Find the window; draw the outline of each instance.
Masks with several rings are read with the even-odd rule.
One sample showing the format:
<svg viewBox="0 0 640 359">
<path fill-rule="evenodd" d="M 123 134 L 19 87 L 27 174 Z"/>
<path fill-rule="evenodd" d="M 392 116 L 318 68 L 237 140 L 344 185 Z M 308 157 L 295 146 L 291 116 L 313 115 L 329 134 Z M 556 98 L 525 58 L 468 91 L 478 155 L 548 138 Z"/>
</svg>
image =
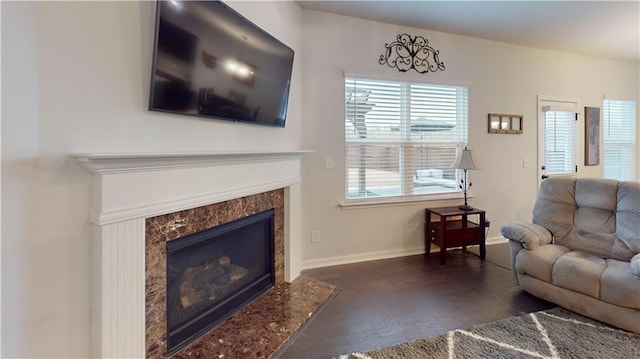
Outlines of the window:
<svg viewBox="0 0 640 359">
<path fill-rule="evenodd" d="M 577 99 L 573 99 L 549 97 L 544 97 L 538 96 L 538 105 L 540 110 L 538 122 L 539 136 L 539 145 L 540 174 L 539 179 L 543 179 L 555 175 L 575 175 L 577 171 L 576 140 L 576 126 L 579 104 Z"/>
<path fill-rule="evenodd" d="M 544 160 L 546 175 L 568 174 L 572 174 L 576 172 L 575 147 L 575 128 L 576 114 L 572 112 L 551 110 L 545 112 L 545 158 Z"/>
<path fill-rule="evenodd" d="M 603 163 L 604 177 L 621 180 L 636 180 L 636 101 L 604 100 L 603 107 L 603 148 L 604 156 Z"/>
<path fill-rule="evenodd" d="M 452 168 L 457 152 L 462 150 L 467 143 L 468 123 L 468 90 L 463 87 L 358 78 L 346 76 L 345 84 L 346 199 L 358 199 L 429 194 L 433 193 L 453 192 L 458 190 L 458 172 Z"/>
</svg>

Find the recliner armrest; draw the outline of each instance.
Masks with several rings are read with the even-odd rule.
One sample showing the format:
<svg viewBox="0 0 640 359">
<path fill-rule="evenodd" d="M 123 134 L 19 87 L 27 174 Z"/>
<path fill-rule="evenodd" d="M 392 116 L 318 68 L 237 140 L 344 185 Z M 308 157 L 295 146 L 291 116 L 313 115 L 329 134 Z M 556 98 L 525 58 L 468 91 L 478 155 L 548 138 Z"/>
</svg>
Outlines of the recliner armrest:
<svg viewBox="0 0 640 359">
<path fill-rule="evenodd" d="M 635 278 L 640 280 L 640 252 L 633 257 L 632 258 L 630 262 L 632 276 L 633 275 Z"/>
<path fill-rule="evenodd" d="M 513 223 L 506 224 L 501 227 L 501 234 L 507 239 L 521 243 L 524 248 L 531 250 L 541 245 L 552 243 L 552 235 L 550 231 L 539 225 L 527 222 L 515 222 Z"/>
</svg>

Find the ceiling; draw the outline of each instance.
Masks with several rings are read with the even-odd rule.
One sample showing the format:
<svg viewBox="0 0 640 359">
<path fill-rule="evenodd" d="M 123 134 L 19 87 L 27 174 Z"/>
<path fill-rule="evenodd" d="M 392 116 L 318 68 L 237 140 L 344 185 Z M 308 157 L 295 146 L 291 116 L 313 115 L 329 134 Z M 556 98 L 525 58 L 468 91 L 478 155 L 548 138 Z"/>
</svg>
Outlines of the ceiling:
<svg viewBox="0 0 640 359">
<path fill-rule="evenodd" d="M 298 0 L 297 2 L 302 8 L 316 10 L 388 23 L 509 43 L 525 46 L 629 61 L 640 62 L 640 0 L 624 1 L 364 1 L 318 1 Z"/>
</svg>

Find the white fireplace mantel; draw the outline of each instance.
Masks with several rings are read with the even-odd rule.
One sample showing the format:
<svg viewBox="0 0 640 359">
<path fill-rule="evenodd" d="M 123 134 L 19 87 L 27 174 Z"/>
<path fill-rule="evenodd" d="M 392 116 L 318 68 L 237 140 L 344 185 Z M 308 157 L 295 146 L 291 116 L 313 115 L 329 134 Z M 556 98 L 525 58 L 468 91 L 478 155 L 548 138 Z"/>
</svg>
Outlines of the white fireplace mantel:
<svg viewBox="0 0 640 359">
<path fill-rule="evenodd" d="M 117 154 L 93 153 L 72 155 L 80 164 L 93 174 L 93 182 L 90 219 L 94 226 L 94 284 L 93 347 L 95 357 L 121 357 L 144 358 L 145 352 L 145 219 L 151 217 L 206 205 L 273 190 L 285 188 L 285 280 L 290 281 L 299 275 L 301 268 L 300 227 L 301 198 L 301 158 L 312 151 L 298 150 L 294 151 L 154 153 L 131 153 Z"/>
<path fill-rule="evenodd" d="M 300 183 L 300 158 L 313 151 L 294 151 L 154 153 L 100 154 L 74 154 L 73 157 L 88 170 L 96 175 L 92 196 L 91 221 L 99 225 L 117 222 L 133 218 L 149 217 L 204 205 L 280 188 L 285 188 L 292 184 Z"/>
<path fill-rule="evenodd" d="M 252 162 L 291 159 L 298 159 L 314 151 L 306 150 L 298 151 L 270 151 L 248 152 L 184 152 L 162 153 L 100 153 L 74 154 L 73 157 L 92 173 L 101 174 L 144 171 L 172 168 L 178 168 Z"/>
</svg>

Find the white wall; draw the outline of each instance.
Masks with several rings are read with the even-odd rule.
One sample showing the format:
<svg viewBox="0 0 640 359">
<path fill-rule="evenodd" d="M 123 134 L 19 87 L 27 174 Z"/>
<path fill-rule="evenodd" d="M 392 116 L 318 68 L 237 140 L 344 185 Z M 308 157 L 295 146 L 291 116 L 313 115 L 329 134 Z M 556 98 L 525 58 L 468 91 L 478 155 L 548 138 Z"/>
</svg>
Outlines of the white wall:
<svg viewBox="0 0 640 359">
<path fill-rule="evenodd" d="M 37 56 L 35 3 L 24 3 L 2 2 L 2 9 L 2 172 L 2 268 L 2 338 L 3 350 L 12 350 L 20 346 L 26 347 L 29 343 L 30 338 L 24 334 L 23 328 L 28 325 L 33 326 L 44 316 L 40 313 L 30 314 L 30 308 L 46 303 L 42 296 L 35 295 L 46 282 L 32 280 L 36 275 L 32 269 L 39 264 L 43 251 L 38 244 L 37 236 L 38 228 L 31 222 L 37 210 L 37 187 L 38 125 L 37 92 Z M 14 329 L 12 325 L 22 321 L 26 323 Z M 21 67 L 12 67 L 12 63 L 21 63 Z"/>
<path fill-rule="evenodd" d="M 76 152 L 145 152 L 243 150 L 315 149 L 319 152 L 303 161 L 303 234 L 315 229 L 321 230 L 321 242 L 313 245 L 303 237 L 303 259 L 322 264 L 343 255 L 355 259 L 421 249 L 423 208 L 426 204 L 343 210 L 336 205 L 343 199 L 343 69 L 396 76 L 400 73 L 376 63 L 384 44 L 400 33 L 425 34 L 440 51 L 447 71 L 424 75 L 404 74 L 410 79 L 470 85 L 470 147 L 475 149 L 484 171 L 472 172 L 474 198 L 470 203 L 486 209 L 493 224 L 490 236 L 496 236 L 500 223 L 529 217 L 536 183 L 535 95 L 580 96 L 583 105 L 600 106 L 602 95 L 638 98 L 638 65 L 532 49 L 308 11 L 303 12 L 292 2 L 263 2 L 232 2 L 232 7 L 294 49 L 296 53 L 287 128 L 282 129 L 191 118 L 147 111 L 154 6 L 153 2 L 2 2 L 2 357 L 86 357 L 89 352 L 90 243 L 88 217 L 90 176 L 68 156 Z M 487 112 L 511 112 L 525 115 L 524 135 L 490 135 L 485 132 Z M 581 175 L 600 175 L 601 167 L 581 168 Z M 335 158 L 335 169 L 324 170 L 324 156 Z M 522 157 L 533 159 L 534 167 L 522 169 Z"/>
<path fill-rule="evenodd" d="M 2 3 L 2 296 L 2 357 L 85 357 L 89 356 L 90 300 L 90 228 L 88 220 L 90 175 L 68 156 L 77 152 L 143 152 L 277 150 L 298 149 L 302 146 L 301 101 L 301 54 L 300 8 L 293 2 L 232 2 L 230 6 L 294 49 L 296 53 L 287 125 L 284 129 L 193 118 L 147 111 L 150 65 L 152 50 L 155 2 L 140 2 L 72 2 Z"/>
<path fill-rule="evenodd" d="M 344 201 L 344 70 L 416 81 L 469 85 L 469 148 L 475 149 L 482 171 L 470 171 L 471 193 L 475 195 L 470 204 L 487 210 L 487 217 L 492 222 L 489 237 L 499 237 L 499 227 L 506 222 L 530 219 L 533 202 L 537 187 L 537 164 L 536 95 L 579 97 L 583 106 L 601 107 L 603 95 L 638 98 L 638 64 L 567 54 L 424 30 L 368 21 L 303 9 L 303 70 L 304 146 L 318 151 L 303 162 L 303 265 L 309 267 L 423 251 L 423 235 L 424 207 L 447 204 L 443 202 L 423 202 L 415 204 L 348 209 L 341 209 L 337 203 Z M 432 46 L 439 50 L 447 70 L 422 75 L 413 71 L 404 73 L 377 63 L 385 45 L 401 33 L 426 36 Z M 524 135 L 487 134 L 487 113 L 511 113 L 524 115 Z M 601 176 L 602 166 L 580 166 L 579 176 Z M 584 125 L 579 125 L 579 160 L 582 164 Z M 320 230 L 320 242 L 311 244 L 309 237 L 312 230 Z M 324 169 L 324 158 L 328 156 L 335 158 L 335 168 Z M 531 167 L 523 168 L 523 158 L 531 160 Z"/>
</svg>

